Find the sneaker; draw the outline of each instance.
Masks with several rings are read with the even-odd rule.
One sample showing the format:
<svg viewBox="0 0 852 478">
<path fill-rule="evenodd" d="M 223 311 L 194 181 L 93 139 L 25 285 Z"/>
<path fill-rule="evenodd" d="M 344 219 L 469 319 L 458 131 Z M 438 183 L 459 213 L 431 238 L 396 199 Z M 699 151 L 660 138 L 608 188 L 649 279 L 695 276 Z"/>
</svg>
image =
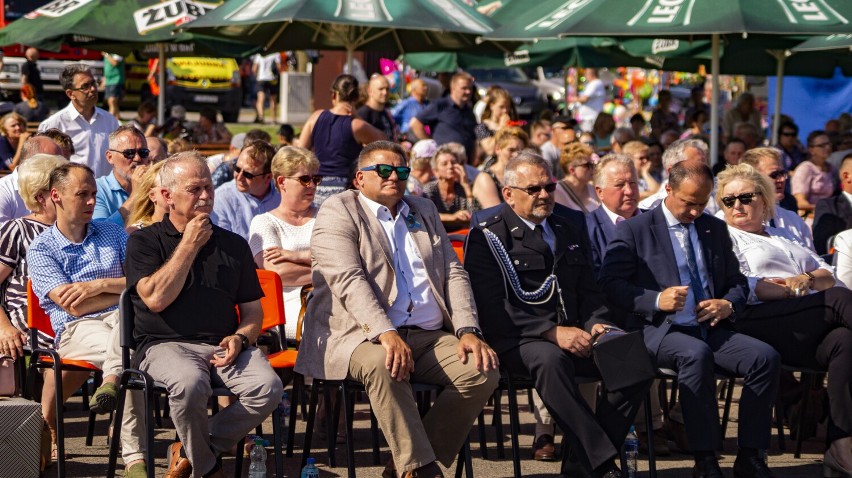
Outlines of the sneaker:
<svg viewBox="0 0 852 478">
<path fill-rule="evenodd" d="M 124 476 L 126 478 L 147 478 L 147 470 L 146 466 L 144 462 L 137 462 L 126 469 Z"/>
<path fill-rule="evenodd" d="M 97 414 L 107 414 L 113 412 L 116 408 L 117 405 L 118 391 L 116 384 L 109 382 L 101 385 L 92 396 L 89 402 L 89 406 L 90 410 Z"/>
</svg>

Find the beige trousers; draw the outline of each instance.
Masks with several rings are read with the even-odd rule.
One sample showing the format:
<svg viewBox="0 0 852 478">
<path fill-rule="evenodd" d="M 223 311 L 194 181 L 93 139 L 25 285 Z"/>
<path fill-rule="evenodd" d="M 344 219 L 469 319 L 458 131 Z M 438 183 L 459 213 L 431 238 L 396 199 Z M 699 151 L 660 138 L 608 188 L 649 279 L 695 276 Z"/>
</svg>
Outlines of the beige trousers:
<svg viewBox="0 0 852 478">
<path fill-rule="evenodd" d="M 415 371 L 410 378 L 411 382 L 433 384 L 445 387 L 421 422 L 409 381 L 392 379 L 385 366 L 386 352 L 382 345 L 365 341 L 354 350 L 349 365 L 349 378 L 364 384 L 379 425 L 389 445 L 398 472 L 410 471 L 437 460 L 446 467 L 450 466 L 465 441 L 476 418 L 499 383 L 499 372 L 495 370 L 483 373 L 477 370 L 471 356 L 464 365 L 458 358 L 458 339 L 444 330 L 428 331 L 416 329 L 403 329 L 398 332 L 412 350 Z"/>
<path fill-rule="evenodd" d="M 122 371 L 119 326 L 119 312 L 116 310 L 96 317 L 77 319 L 67 324 L 61 336 L 58 352 L 61 358 L 87 361 L 102 369 L 104 377 L 111 375 L 120 375 Z M 130 391 L 125 402 L 121 431 L 122 457 L 125 463 L 144 459 L 144 430 L 143 421 L 138 419 L 136 410 L 143 410 L 141 391 Z"/>
</svg>

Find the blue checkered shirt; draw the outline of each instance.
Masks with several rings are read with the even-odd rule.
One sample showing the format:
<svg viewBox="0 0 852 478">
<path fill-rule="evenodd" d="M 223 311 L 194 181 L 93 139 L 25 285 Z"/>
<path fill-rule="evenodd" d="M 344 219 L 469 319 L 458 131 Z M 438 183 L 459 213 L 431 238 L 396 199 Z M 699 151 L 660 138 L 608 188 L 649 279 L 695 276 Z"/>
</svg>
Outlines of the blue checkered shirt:
<svg viewBox="0 0 852 478">
<path fill-rule="evenodd" d="M 82 243 L 73 243 L 64 236 L 55 225 L 46 230 L 33 241 L 27 253 L 30 277 L 36 294 L 42 307 L 49 316 L 55 333 L 55 346 L 58 347 L 67 323 L 82 318 L 73 316 L 52 301 L 47 294 L 60 285 L 77 282 L 83 282 L 100 279 L 125 277 L 123 266 L 125 259 L 127 235 L 122 227 L 104 219 L 91 222 L 88 226 L 87 234 Z M 86 316 L 96 316 L 117 309 L 116 305 Z"/>
</svg>

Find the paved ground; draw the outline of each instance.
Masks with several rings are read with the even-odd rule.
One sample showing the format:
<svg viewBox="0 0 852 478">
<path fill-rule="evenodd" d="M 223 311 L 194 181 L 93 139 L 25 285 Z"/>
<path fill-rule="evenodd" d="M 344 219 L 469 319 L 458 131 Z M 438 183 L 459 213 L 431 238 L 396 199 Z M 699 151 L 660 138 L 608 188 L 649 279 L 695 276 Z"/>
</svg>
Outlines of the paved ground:
<svg viewBox="0 0 852 478">
<path fill-rule="evenodd" d="M 68 403 L 69 414 L 67 448 L 69 456 L 67 477 L 101 477 L 105 475 L 108 449 L 106 442 L 106 420 L 102 417 L 97 423 L 95 444 L 88 448 L 84 443 L 86 413 L 82 411 L 79 398 L 75 397 Z M 773 435 L 772 448 L 769 452 L 769 463 L 779 477 L 788 478 L 821 477 L 822 448 L 824 440 L 824 430 L 821 426 L 817 438 L 805 441 L 802 458 L 794 459 L 791 451 L 782 454 L 777 447 L 777 438 Z M 491 478 L 513 476 L 507 424 L 501 438 L 506 448 L 507 458 L 496 459 L 495 432 L 489 420 L 486 434 L 488 441 L 488 459 L 483 459 L 475 427 L 471 434 L 473 462 L 475 476 Z M 372 466 L 369 422 L 365 404 L 358 403 L 355 426 L 357 477 L 380 477 L 383 466 Z M 559 464 L 531 461 L 529 447 L 532 441 L 533 421 L 524 397 L 520 397 L 522 428 L 521 442 L 523 459 L 522 463 L 523 477 L 558 476 Z M 677 455 L 660 459 L 657 464 L 660 478 L 691 477 L 691 460 L 685 455 Z M 326 442 L 315 440 L 313 456 L 317 458 L 322 477 L 335 477 L 346 476 L 345 457 L 341 447 L 337 454 L 337 468 L 329 467 L 326 453 L 322 451 Z M 731 469 L 736 448 L 735 438 L 737 422 L 736 418 L 738 387 L 735 393 L 732 422 L 730 423 L 721 463 L 728 476 L 732 476 Z M 175 436 L 170 421 L 165 420 L 163 429 L 158 430 L 156 440 L 157 476 L 163 476 L 166 467 L 165 454 L 168 443 Z M 301 419 L 297 425 L 296 444 L 297 451 L 293 458 L 285 458 L 286 477 L 298 477 L 305 424 Z M 224 464 L 227 476 L 233 476 L 233 458 L 226 458 Z M 647 476 L 647 461 L 640 456 L 640 476 Z M 387 447 L 383 444 L 381 460 L 383 465 L 390 457 Z M 268 464 L 269 476 L 273 476 L 274 464 L 270 454 Z M 48 468 L 44 476 L 56 476 L 56 467 Z M 271 434 L 271 422 L 268 418 L 263 429 Z M 488 405 L 485 416 L 491 416 L 492 407 Z M 448 470 L 447 476 L 453 476 L 455 466 Z M 792 450 L 793 445 L 789 440 L 787 450 Z M 242 475 L 247 476 L 247 462 Z M 0 471 L 0 476 L 13 476 Z M 504 423 L 508 423 L 508 416 L 504 414 Z"/>
</svg>

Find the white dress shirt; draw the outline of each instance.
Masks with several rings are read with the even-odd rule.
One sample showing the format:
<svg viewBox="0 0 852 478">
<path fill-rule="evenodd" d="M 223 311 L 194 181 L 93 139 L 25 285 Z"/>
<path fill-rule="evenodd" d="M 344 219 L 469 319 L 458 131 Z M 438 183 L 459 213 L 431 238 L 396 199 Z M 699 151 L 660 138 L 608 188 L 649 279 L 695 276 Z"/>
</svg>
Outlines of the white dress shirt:
<svg viewBox="0 0 852 478">
<path fill-rule="evenodd" d="M 814 246 L 813 237 L 809 226 L 805 222 L 795 211 L 791 211 L 782 207 L 776 203 L 773 217 L 767 226 L 786 230 L 796 237 L 797 241 L 809 248 L 814 251 Z M 719 219 L 725 220 L 724 211 L 720 209 L 715 215 Z"/>
<path fill-rule="evenodd" d="M 18 178 L 18 169 L 15 169 L 12 173 L 0 179 L 0 225 L 8 221 L 28 215 L 30 213 L 19 193 Z"/>
<path fill-rule="evenodd" d="M 399 202 L 396 217 L 392 216 L 388 208 L 360 194 L 359 197 L 363 203 L 376 217 L 385 233 L 390 245 L 398 295 L 396 299 L 386 312 L 394 327 L 413 326 L 428 330 L 437 330 L 443 327 L 443 315 L 431 289 L 425 265 L 405 219 L 411 211 L 404 201 Z"/>
<path fill-rule="evenodd" d="M 844 283 L 847 287 L 852 286 L 852 229 L 849 229 L 836 235 L 834 244 L 835 250 L 835 255 L 834 264 L 836 268 L 836 276 L 837 280 Z"/>
<path fill-rule="evenodd" d="M 51 128 L 56 128 L 68 134 L 71 138 L 76 152 L 70 158 L 72 162 L 84 164 L 93 169 L 95 178 L 111 174 L 112 168 L 106 159 L 105 154 L 109 147 L 108 142 L 108 135 L 119 127 L 119 123 L 113 115 L 97 106 L 92 117 L 88 122 L 70 102 L 66 107 L 48 118 L 40 124 L 38 131 L 42 132 Z"/>
<path fill-rule="evenodd" d="M 658 191 L 642 200 L 638 203 L 638 208 L 646 210 L 652 209 L 663 202 L 662 201 L 666 198 L 668 194 L 665 187 L 668 183 L 668 180 L 662 182 Z M 704 210 L 704 213 L 714 215 L 720 210 L 715 199 L 715 181 L 714 186 L 707 204 Z"/>
<path fill-rule="evenodd" d="M 698 275 L 706 297 L 710 297 L 708 283 L 708 275 L 703 256 L 703 252 L 693 223 L 688 225 L 689 232 L 688 237 L 679 220 L 675 218 L 663 203 L 661 207 L 667 223 L 681 285 L 689 286 L 691 282 L 689 269 L 687 261 L 686 240 L 690 240 L 696 257 L 696 266 Z M 687 295 L 683 309 L 673 314 L 672 320 L 675 324 L 692 326 L 699 325 L 696 319 L 695 310 L 697 303 L 694 292 L 690 286 Z M 660 293 L 657 297 L 656 307 L 659 311 Z"/>
<path fill-rule="evenodd" d="M 755 294 L 756 284 L 761 278 L 784 278 L 798 275 L 818 269 L 824 269 L 834 274 L 834 269 L 826 263 L 811 249 L 802 244 L 796 236 L 786 229 L 768 227 L 764 228 L 769 237 L 748 232 L 729 226 L 728 228 L 733 244 L 735 253 L 740 263 L 741 272 L 747 277 L 749 285 L 749 291 L 748 304 L 760 303 Z M 817 291 L 810 290 L 809 294 Z"/>
</svg>

